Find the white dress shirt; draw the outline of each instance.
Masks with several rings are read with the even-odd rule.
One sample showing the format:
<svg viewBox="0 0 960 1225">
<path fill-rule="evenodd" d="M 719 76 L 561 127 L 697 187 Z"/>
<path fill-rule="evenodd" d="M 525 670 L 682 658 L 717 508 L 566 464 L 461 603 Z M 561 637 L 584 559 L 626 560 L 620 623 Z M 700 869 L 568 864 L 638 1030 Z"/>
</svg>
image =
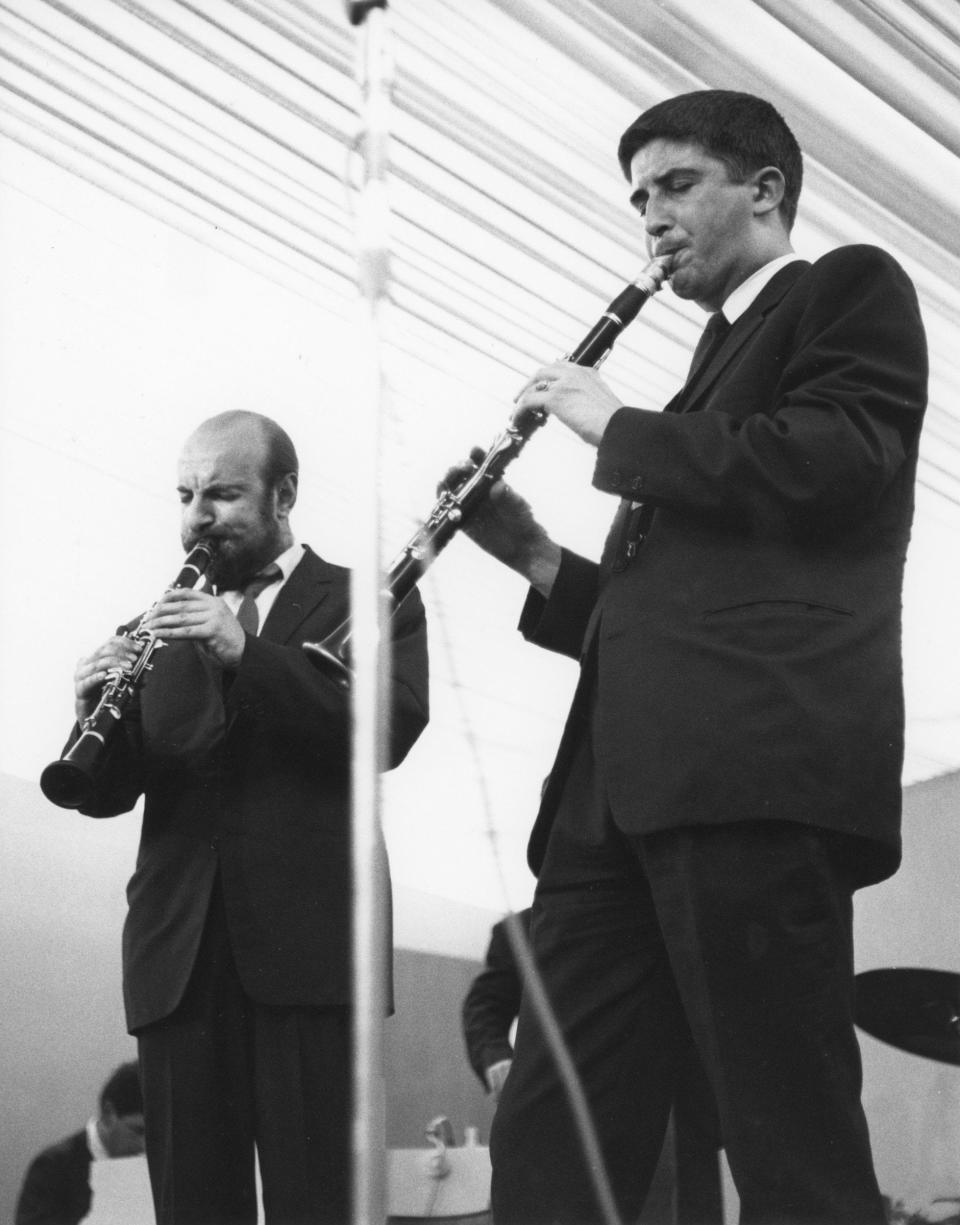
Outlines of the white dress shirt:
<svg viewBox="0 0 960 1225">
<path fill-rule="evenodd" d="M 722 306 L 722 312 L 728 323 L 733 324 L 746 310 L 759 295 L 761 291 L 779 270 L 793 262 L 800 260 L 801 256 L 791 252 L 775 259 L 762 266 L 730 293 Z"/>
</svg>

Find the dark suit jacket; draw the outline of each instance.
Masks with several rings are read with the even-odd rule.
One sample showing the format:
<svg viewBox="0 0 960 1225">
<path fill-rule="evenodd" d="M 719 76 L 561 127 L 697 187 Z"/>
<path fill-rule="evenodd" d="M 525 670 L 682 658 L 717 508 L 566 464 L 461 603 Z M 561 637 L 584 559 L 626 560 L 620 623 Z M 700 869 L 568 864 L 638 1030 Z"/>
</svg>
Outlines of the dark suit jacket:
<svg viewBox="0 0 960 1225">
<path fill-rule="evenodd" d="M 522 981 L 505 926 L 507 920 L 502 920 L 493 926 L 483 969 L 472 982 L 462 1005 L 462 1020 L 464 1037 L 469 1061 L 484 1088 L 488 1088 L 485 1073 L 486 1069 L 496 1063 L 513 1057 L 513 1049 L 509 1040 L 510 1029 L 519 1012 L 522 993 Z M 529 938 L 531 910 L 527 908 L 516 913 L 524 933 Z"/>
<path fill-rule="evenodd" d="M 274 1005 L 339 1006 L 350 1002 L 350 695 L 316 670 L 300 647 L 303 642 L 323 639 L 348 613 L 349 572 L 307 551 L 277 597 L 258 637 L 249 637 L 237 671 L 222 675 L 192 643 L 174 642 L 162 650 L 138 701 L 130 706 L 94 803 L 81 811 L 95 817 L 127 812 L 143 792 L 145 803 L 137 866 L 127 888 L 129 910 L 123 936 L 124 992 L 128 1025 L 132 1032 L 169 1014 L 178 1004 L 193 966 L 218 868 L 236 964 L 245 990 L 257 1002 Z M 388 768 L 401 762 L 428 721 L 428 684 L 425 619 L 419 595 L 414 591 L 395 616 Z"/>
<path fill-rule="evenodd" d="M 92 1160 L 85 1129 L 40 1152 L 32 1161 L 25 1176 L 16 1207 L 15 1225 L 75 1225 L 90 1213 L 92 1198 L 89 1177 Z"/>
<path fill-rule="evenodd" d="M 899 862 L 903 711 L 900 644 L 902 575 L 912 516 L 918 440 L 926 398 L 926 349 L 916 296 L 900 266 L 876 247 L 852 246 L 780 270 L 739 320 L 708 367 L 660 413 L 624 407 L 613 416 L 599 447 L 593 484 L 624 499 L 599 567 L 567 552 L 549 602 L 532 593 L 520 621 L 524 634 L 541 645 L 576 656 L 585 653 L 596 670 L 598 739 L 614 820 L 628 833 L 760 818 L 801 822 L 859 837 L 856 868 L 860 884 L 890 875 Z M 583 728 L 588 680 L 584 672 L 530 844 L 531 867 L 538 868 L 573 744 Z M 631 562 L 620 539 L 631 501 L 642 501 L 643 538 Z"/>
</svg>

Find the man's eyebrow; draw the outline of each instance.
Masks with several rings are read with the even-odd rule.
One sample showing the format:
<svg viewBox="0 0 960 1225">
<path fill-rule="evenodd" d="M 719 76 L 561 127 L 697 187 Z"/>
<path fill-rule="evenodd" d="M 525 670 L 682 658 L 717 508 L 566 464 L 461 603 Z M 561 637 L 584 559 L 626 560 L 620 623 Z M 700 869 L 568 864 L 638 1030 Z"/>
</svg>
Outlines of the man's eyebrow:
<svg viewBox="0 0 960 1225">
<path fill-rule="evenodd" d="M 226 493 L 243 492 L 247 487 L 244 482 L 228 482 L 214 481 L 209 484 L 201 487 L 200 492 L 209 496 Z M 177 493 L 189 493 L 193 492 L 192 487 L 181 485 L 177 485 Z"/>
<path fill-rule="evenodd" d="M 702 171 L 695 167 L 676 166 L 669 169 L 653 180 L 653 185 L 659 187 L 667 186 L 675 176 L 687 175 L 702 176 Z M 631 206 L 636 207 L 644 202 L 648 196 L 648 191 L 644 188 L 638 188 L 630 194 L 629 201 Z"/>
</svg>

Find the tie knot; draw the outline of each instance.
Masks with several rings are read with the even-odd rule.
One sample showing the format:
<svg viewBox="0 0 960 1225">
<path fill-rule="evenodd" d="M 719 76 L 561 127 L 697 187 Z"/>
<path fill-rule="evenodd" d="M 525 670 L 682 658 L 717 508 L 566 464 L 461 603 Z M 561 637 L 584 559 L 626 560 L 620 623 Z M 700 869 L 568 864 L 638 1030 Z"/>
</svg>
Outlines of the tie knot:
<svg viewBox="0 0 960 1225">
<path fill-rule="evenodd" d="M 236 612 L 237 620 L 245 631 L 254 636 L 258 633 L 260 618 L 256 600 L 260 593 L 268 586 L 279 579 L 283 575 L 277 563 L 271 563 L 240 588 L 243 597 Z"/>
<path fill-rule="evenodd" d="M 708 320 L 704 330 L 704 336 L 709 340 L 718 342 L 729 332 L 731 325 L 721 311 L 716 311 Z"/>
<path fill-rule="evenodd" d="M 271 563 L 240 588 L 244 598 L 255 599 L 268 586 L 279 579 L 283 573 L 277 563 Z"/>
</svg>

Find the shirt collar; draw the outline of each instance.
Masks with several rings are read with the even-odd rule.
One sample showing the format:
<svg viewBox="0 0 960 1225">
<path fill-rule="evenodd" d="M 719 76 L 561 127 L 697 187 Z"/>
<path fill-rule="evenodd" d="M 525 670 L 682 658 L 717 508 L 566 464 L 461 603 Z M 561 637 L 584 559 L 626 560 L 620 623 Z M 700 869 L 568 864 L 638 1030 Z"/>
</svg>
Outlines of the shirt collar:
<svg viewBox="0 0 960 1225">
<path fill-rule="evenodd" d="M 286 582 L 301 559 L 305 551 L 305 546 L 295 541 L 290 547 L 273 561 L 280 568 L 282 576 L 281 582 Z"/>
<path fill-rule="evenodd" d="M 789 264 L 803 258 L 791 252 L 767 263 L 757 270 L 728 295 L 722 306 L 722 313 L 731 325 L 743 314 L 777 272 Z"/>
<path fill-rule="evenodd" d="M 88 1146 L 93 1160 L 97 1161 L 109 1159 L 109 1155 L 101 1139 L 97 1125 L 97 1120 L 94 1116 L 88 1122 L 86 1126 L 86 1134 Z"/>
</svg>

